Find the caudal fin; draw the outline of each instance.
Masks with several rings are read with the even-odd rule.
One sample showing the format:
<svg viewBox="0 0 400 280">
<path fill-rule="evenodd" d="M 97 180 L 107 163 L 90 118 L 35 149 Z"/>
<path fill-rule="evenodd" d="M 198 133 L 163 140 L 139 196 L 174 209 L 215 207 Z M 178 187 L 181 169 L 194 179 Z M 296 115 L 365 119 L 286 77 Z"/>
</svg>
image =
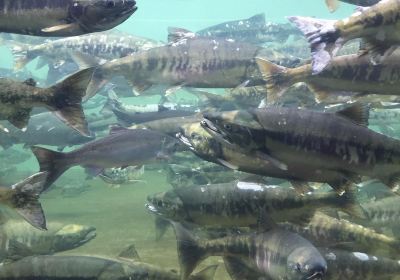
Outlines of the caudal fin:
<svg viewBox="0 0 400 280">
<path fill-rule="evenodd" d="M 294 82 L 293 82 L 291 78 L 288 74 L 288 69 L 282 66 L 277 65 L 265 59 L 257 57 L 256 60 L 257 63 L 264 80 L 265 80 L 267 89 L 267 99 L 268 103 L 273 103 L 280 98 Z"/>
<path fill-rule="evenodd" d="M 317 19 L 309 17 L 299 17 L 296 16 L 287 18 L 293 23 L 303 32 L 310 44 L 312 57 L 312 73 L 317 74 L 323 71 L 346 41 L 340 36 L 340 32 L 335 27 L 336 20 L 329 20 Z"/>
<path fill-rule="evenodd" d="M 330 12 L 333 12 L 337 10 L 339 6 L 339 1 L 337 0 L 325 0 L 325 2 Z"/>
<path fill-rule="evenodd" d="M 45 181 L 43 188 L 44 191 L 50 187 L 52 183 L 56 181 L 70 166 L 65 159 L 65 154 L 63 153 L 50 150 L 41 147 L 33 146 L 31 149 L 38 161 L 40 168 L 40 172 L 48 172 L 48 175 Z"/>
<path fill-rule="evenodd" d="M 9 206 L 11 207 L 29 223 L 36 228 L 46 230 L 46 221 L 42 207 L 38 200 L 40 195 L 44 189 L 44 187 L 48 174 L 47 172 L 40 172 L 35 174 L 16 184 L 11 187 L 12 193 L 11 198 L 9 202 Z"/>
<path fill-rule="evenodd" d="M 198 239 L 187 229 L 180 224 L 179 223 L 171 222 L 174 228 L 176 236 L 177 242 L 177 247 L 178 255 L 180 266 L 180 270 L 181 280 L 185 280 L 189 279 L 190 274 L 194 271 L 197 266 L 206 256 L 206 252 L 201 246 Z"/>
<path fill-rule="evenodd" d="M 190 280 L 210 280 L 214 279 L 215 274 L 218 267 L 218 265 L 213 265 L 209 266 L 195 274 L 189 277 Z"/>
<path fill-rule="evenodd" d="M 82 104 L 82 99 L 85 95 L 86 89 L 92 77 L 94 69 L 92 67 L 75 73 L 58 84 L 54 85 L 51 89 L 55 97 L 47 104 L 62 121 L 85 136 L 90 136 L 88 125 L 83 112 Z"/>
</svg>

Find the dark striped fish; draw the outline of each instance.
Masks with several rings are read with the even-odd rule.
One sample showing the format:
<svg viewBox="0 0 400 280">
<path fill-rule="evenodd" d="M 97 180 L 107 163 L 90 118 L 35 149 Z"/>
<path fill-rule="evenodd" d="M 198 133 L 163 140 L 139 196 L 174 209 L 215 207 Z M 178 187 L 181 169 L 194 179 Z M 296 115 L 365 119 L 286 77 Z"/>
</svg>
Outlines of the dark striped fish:
<svg viewBox="0 0 400 280">
<path fill-rule="evenodd" d="M 340 197 L 335 192 L 319 193 L 309 193 L 301 196 L 292 188 L 266 185 L 240 181 L 228 183 L 175 188 L 170 191 L 156 194 L 148 197 L 147 207 L 151 212 L 161 215 L 165 218 L 180 222 L 194 223 L 200 226 L 217 227 L 256 227 L 263 215 L 267 215 L 268 219 L 277 223 L 288 221 L 298 224 L 303 224 L 311 219 L 314 213 L 319 209 L 332 209 L 344 211 L 352 215 L 357 206 L 353 195 L 346 194 Z"/>
<path fill-rule="evenodd" d="M 61 37 L 74 36 L 89 33 L 102 31 L 110 29 L 118 25 L 128 19 L 137 9 L 135 0 L 92 0 L 94 1 L 76 0 L 0 0 L 0 32 L 15 33 L 29 35 L 53 37 Z"/>
<path fill-rule="evenodd" d="M 204 114 L 205 121 L 201 123 L 209 131 L 230 142 L 258 155 L 262 155 L 278 168 L 287 171 L 299 168 L 318 173 L 328 170 L 337 172 L 342 174 L 338 181 L 324 181 L 340 192 L 345 190 L 353 183 L 358 182 L 360 175 L 379 180 L 395 192 L 399 191 L 400 183 L 399 179 L 400 171 L 400 141 L 375 132 L 367 128 L 369 111 L 367 106 L 355 104 L 335 113 L 327 113 L 302 109 L 271 107 L 263 109 L 254 109 L 246 111 L 234 111 L 222 113 L 208 113 Z"/>
<path fill-rule="evenodd" d="M 200 262 L 210 256 L 223 256 L 234 257 L 242 259 L 253 269 L 268 279 L 275 280 L 285 279 L 290 280 L 311 280 L 322 279 L 326 273 L 327 269 L 327 265 L 325 260 L 314 246 L 307 240 L 296 234 L 281 230 L 273 230 L 258 234 L 253 234 L 233 235 L 222 238 L 211 240 L 200 240 L 178 223 L 173 223 L 175 230 L 177 241 L 178 254 L 181 270 L 181 279 L 186 280 Z"/>
<path fill-rule="evenodd" d="M 315 93 L 317 101 L 322 102 L 332 95 L 343 92 L 352 92 L 361 95 L 373 94 L 388 95 L 399 95 L 400 79 L 400 52 L 395 52 L 378 65 L 371 64 L 368 55 L 363 56 L 355 55 L 347 55 L 334 58 L 326 69 L 317 75 L 313 75 L 312 70 L 312 65 L 309 64 L 295 68 L 287 68 L 276 65 L 264 59 L 258 58 L 257 62 L 265 80 L 268 92 L 268 98 L 274 101 L 290 88 L 289 87 L 297 83 L 302 82 L 306 83 L 310 90 Z"/>
<path fill-rule="evenodd" d="M 276 56 L 276 53 L 259 47 L 244 43 L 235 42 L 231 40 L 216 40 L 200 38 L 189 39 L 185 38 L 178 42 L 133 54 L 127 57 L 108 62 L 99 67 L 95 73 L 87 91 L 87 96 L 91 97 L 109 80 L 114 76 L 122 75 L 135 89 L 139 93 L 149 88 L 153 85 L 166 85 L 173 90 L 182 86 L 189 87 L 212 88 L 234 88 L 248 81 L 248 86 L 262 84 L 262 78 L 255 62 L 255 56 L 270 57 L 280 62 L 284 59 L 280 56 Z"/>
<path fill-rule="evenodd" d="M 289 180 L 299 193 L 306 193 L 313 189 L 308 186 L 307 181 L 316 182 L 333 182 L 343 184 L 343 176 L 340 172 L 332 170 L 311 170 L 304 168 L 304 164 L 301 163 L 288 170 L 284 170 L 272 162 L 261 153 L 250 152 L 247 146 L 240 146 L 243 144 L 232 144 L 225 141 L 211 132 L 210 133 L 203 129 L 197 121 L 196 123 L 188 124 L 183 125 L 181 132 L 177 136 L 182 142 L 190 148 L 193 153 L 205 160 L 225 166 L 231 169 L 258 175 Z M 247 129 L 242 135 L 248 132 Z"/>
<path fill-rule="evenodd" d="M 357 251 L 384 256 L 398 258 L 400 247 L 400 240 L 390 236 L 380 233 L 378 233 L 373 229 L 342 219 L 337 219 L 324 214 L 320 212 L 316 212 L 308 225 L 302 226 L 286 223 L 281 226 L 285 229 L 297 233 L 311 241 L 314 244 L 319 247 L 341 247 L 345 246 L 353 251 Z M 370 220 L 366 220 L 365 223 L 368 224 Z"/>
<path fill-rule="evenodd" d="M 370 61 L 375 64 L 379 63 L 390 54 L 400 45 L 399 35 L 400 3 L 398 0 L 383 0 L 372 6 L 356 12 L 351 16 L 342 20 L 329 20 L 317 19 L 309 17 L 289 17 L 289 20 L 298 26 L 301 31 L 305 34 L 310 44 L 313 59 L 312 66 L 312 70 L 313 74 L 317 74 L 326 68 L 338 51 L 347 42 L 353 39 L 360 38 L 364 40 L 364 53 L 371 54 Z"/>
</svg>

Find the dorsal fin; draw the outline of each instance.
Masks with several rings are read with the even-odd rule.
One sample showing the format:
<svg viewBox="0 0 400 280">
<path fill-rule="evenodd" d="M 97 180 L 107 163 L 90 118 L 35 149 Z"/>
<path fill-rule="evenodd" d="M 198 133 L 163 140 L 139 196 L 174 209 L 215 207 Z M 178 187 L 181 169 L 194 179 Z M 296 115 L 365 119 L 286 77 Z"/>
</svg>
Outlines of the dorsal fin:
<svg viewBox="0 0 400 280">
<path fill-rule="evenodd" d="M 248 21 L 252 22 L 253 23 L 259 23 L 259 22 L 264 24 L 265 26 L 265 13 L 259 13 L 261 14 L 257 14 L 249 18 L 248 17 Z"/>
<path fill-rule="evenodd" d="M 172 27 L 168 27 L 168 42 L 171 43 L 175 43 L 181 40 L 186 39 L 190 39 L 196 37 L 196 34 L 193 32 L 183 28 Z"/>
<path fill-rule="evenodd" d="M 129 129 L 120 125 L 116 124 L 114 125 L 110 125 L 109 135 L 117 134 L 125 131 L 129 130 Z"/>
<path fill-rule="evenodd" d="M 361 103 L 357 102 L 348 107 L 337 112 L 336 113 L 336 114 L 346 118 L 354 122 L 359 125 L 367 127 L 368 126 L 369 114 L 369 106 L 366 104 Z"/>
<path fill-rule="evenodd" d="M 29 86 L 35 87 L 37 83 L 33 78 L 29 78 L 27 79 L 22 83 Z"/>
<path fill-rule="evenodd" d="M 118 258 L 126 259 L 132 261 L 141 261 L 141 259 L 135 247 L 136 246 L 132 244 L 122 251 L 118 256 Z"/>
</svg>

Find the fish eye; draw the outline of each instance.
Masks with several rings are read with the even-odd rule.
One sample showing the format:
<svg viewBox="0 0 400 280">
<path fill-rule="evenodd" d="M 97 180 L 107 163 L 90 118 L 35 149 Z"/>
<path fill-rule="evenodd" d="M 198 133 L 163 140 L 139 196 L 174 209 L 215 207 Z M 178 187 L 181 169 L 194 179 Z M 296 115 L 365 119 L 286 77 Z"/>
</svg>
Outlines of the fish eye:
<svg viewBox="0 0 400 280">
<path fill-rule="evenodd" d="M 106 1 L 106 6 L 107 8 L 111 8 L 115 7 L 115 2 L 113 0 L 110 0 Z"/>
<path fill-rule="evenodd" d="M 224 124 L 224 128 L 227 130 L 232 130 L 232 126 L 229 124 Z"/>
</svg>

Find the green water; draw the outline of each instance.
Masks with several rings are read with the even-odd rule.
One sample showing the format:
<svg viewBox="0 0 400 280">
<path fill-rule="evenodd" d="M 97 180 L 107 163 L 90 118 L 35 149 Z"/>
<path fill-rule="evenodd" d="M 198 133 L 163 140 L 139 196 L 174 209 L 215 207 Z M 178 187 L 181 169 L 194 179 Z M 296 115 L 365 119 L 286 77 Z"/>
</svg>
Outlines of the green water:
<svg viewBox="0 0 400 280">
<path fill-rule="evenodd" d="M 62 176 L 63 181 L 75 180 L 91 184 L 89 190 L 76 196 L 68 197 L 61 196 L 60 189 L 55 188 L 43 196 L 42 201 L 48 222 L 74 223 L 91 225 L 97 227 L 97 236 L 94 240 L 79 248 L 63 253 L 70 255 L 82 254 L 115 257 L 123 248 L 134 243 L 143 261 L 167 267 L 178 268 L 175 239 L 174 233 L 170 229 L 166 235 L 160 242 L 155 242 L 154 223 L 153 216 L 148 213 L 144 206 L 147 195 L 157 192 L 171 189 L 164 171 L 146 171 L 142 178 L 145 182 L 122 186 L 118 189 L 112 188 L 99 179 L 95 179 L 85 182 L 85 175 L 80 167 L 74 167 Z M 340 18 L 348 16 L 355 8 L 348 5 L 342 4 L 340 9 L 334 14 L 329 13 L 323 0 L 250 0 L 246 1 L 230 0 L 220 0 L 216 1 L 206 0 L 137 0 L 138 10 L 129 20 L 116 28 L 122 31 L 162 41 L 166 41 L 168 26 L 182 27 L 191 30 L 198 30 L 208 26 L 230 20 L 243 19 L 262 12 L 266 14 L 267 21 L 276 22 L 286 22 L 285 16 L 294 15 L 303 15 L 324 18 Z M 38 164 L 32 156 L 28 161 L 20 164 L 18 170 L 23 173 L 9 174 L 6 181 L 17 181 L 25 177 L 21 174 L 32 174 L 38 170 Z M 12 68 L 12 55 L 6 47 L 1 47 L 1 67 Z M 35 62 L 28 65 L 28 69 L 37 77 L 44 77 L 46 70 L 34 71 Z M 217 271 L 216 279 L 229 279 L 222 264 Z M 220 258 L 210 258 L 200 266 L 217 262 L 223 264 Z M 22 149 L 22 145 L 18 145 L 18 149 Z"/>
</svg>

